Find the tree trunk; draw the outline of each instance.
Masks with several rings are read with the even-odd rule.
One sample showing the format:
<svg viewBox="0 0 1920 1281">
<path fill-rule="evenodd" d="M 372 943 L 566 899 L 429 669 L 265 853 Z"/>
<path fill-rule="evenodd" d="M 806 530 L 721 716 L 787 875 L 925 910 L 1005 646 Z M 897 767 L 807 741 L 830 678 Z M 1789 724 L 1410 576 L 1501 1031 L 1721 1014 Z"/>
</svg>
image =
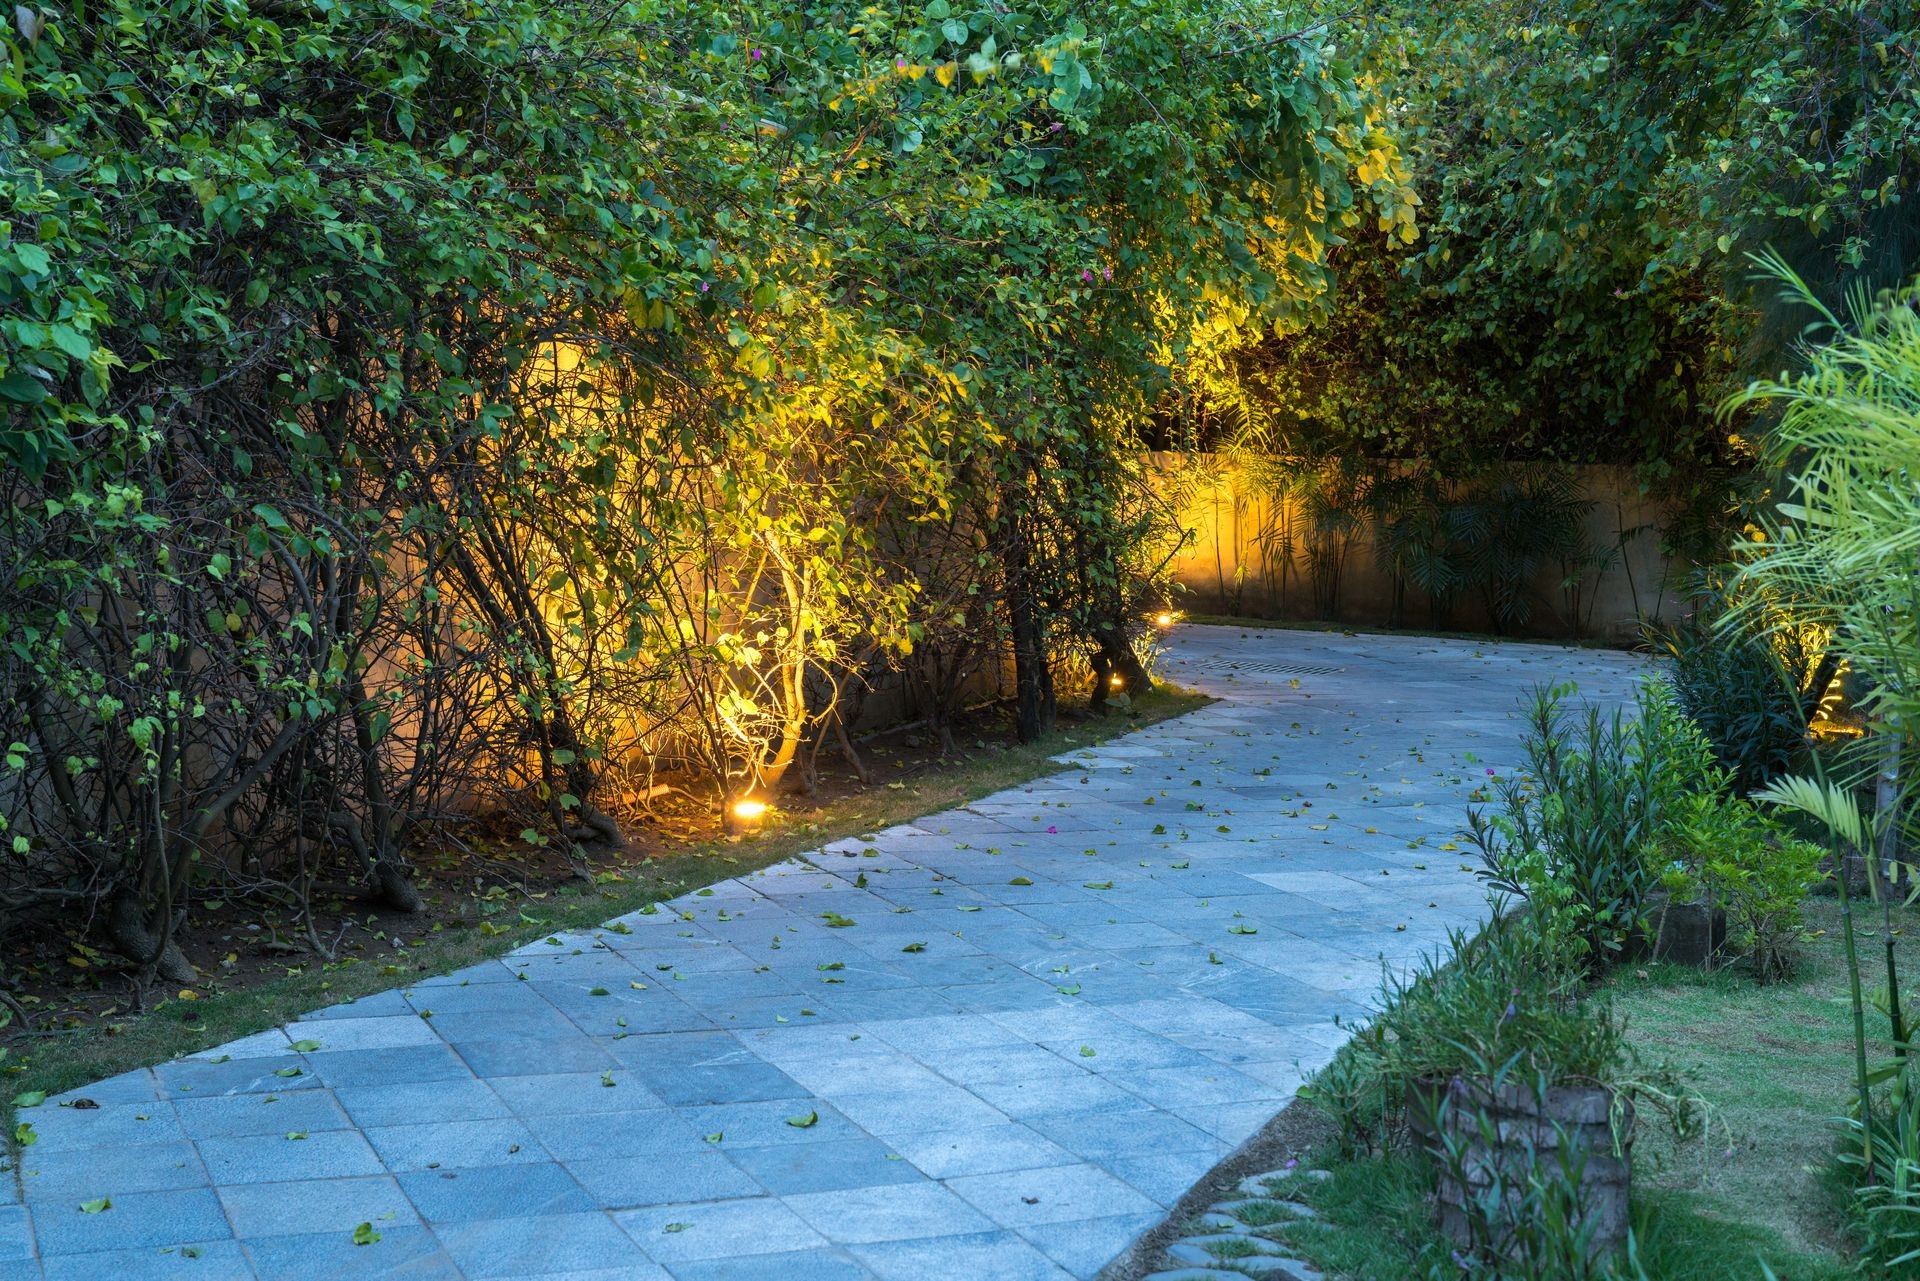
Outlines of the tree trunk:
<svg viewBox="0 0 1920 1281">
<path fill-rule="evenodd" d="M 1045 628 L 1032 597 L 1029 579 L 1030 546 L 1017 517 L 1011 523 L 1002 554 L 1005 579 L 1005 592 L 1015 669 L 1016 734 L 1021 743 L 1032 742 L 1053 730 L 1055 721 L 1055 698 L 1045 641 Z"/>
</svg>

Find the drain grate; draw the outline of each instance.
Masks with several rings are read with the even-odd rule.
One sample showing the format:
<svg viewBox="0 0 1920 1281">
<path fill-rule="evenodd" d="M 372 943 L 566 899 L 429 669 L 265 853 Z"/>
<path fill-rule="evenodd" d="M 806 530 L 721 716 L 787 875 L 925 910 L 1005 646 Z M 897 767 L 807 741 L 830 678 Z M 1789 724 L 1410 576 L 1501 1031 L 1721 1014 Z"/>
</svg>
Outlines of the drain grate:
<svg viewBox="0 0 1920 1281">
<path fill-rule="evenodd" d="M 1231 665 L 1230 670 L 1290 676 L 1322 676 L 1342 673 L 1345 669 L 1339 666 L 1277 662 L 1257 663 L 1250 662 Z"/>
</svg>

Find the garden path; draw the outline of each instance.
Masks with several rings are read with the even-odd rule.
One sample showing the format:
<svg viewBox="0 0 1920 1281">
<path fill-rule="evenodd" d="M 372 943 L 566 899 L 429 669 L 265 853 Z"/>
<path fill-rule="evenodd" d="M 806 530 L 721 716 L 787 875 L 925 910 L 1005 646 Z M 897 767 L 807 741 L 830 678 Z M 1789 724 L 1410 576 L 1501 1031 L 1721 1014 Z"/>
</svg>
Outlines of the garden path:
<svg viewBox="0 0 1920 1281">
<path fill-rule="evenodd" d="M 833 1281 L 856 1278 L 1046 1281 L 1091 1277 L 1278 1110 L 1345 1037 L 1335 1018 L 1362 1016 L 1386 965 L 1401 968 L 1484 911 L 1483 893 L 1453 843 L 1470 792 L 1518 756 L 1517 700 L 1535 683 L 1576 678 L 1589 698 L 1628 699 L 1642 659 L 1537 645 L 1188 626 L 1169 639 L 1167 668 L 1218 703 L 1063 759 L 1066 772 L 689 894 L 666 905 L 194 1056 L 114 1078 L 22 1113 L 39 1135 L 1 1196 L 0 1278 L 540 1278 L 546 1281 Z"/>
</svg>

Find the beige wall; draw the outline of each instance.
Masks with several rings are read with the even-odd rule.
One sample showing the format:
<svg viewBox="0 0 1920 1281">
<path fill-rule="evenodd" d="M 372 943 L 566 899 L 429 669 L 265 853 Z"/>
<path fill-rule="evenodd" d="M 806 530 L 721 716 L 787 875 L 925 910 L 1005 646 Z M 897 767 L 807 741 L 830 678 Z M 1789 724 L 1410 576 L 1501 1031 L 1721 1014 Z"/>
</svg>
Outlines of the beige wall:
<svg viewBox="0 0 1920 1281">
<path fill-rule="evenodd" d="M 1296 546 L 1290 561 L 1261 536 L 1277 524 L 1276 501 L 1223 459 L 1203 455 L 1197 461 L 1157 453 L 1152 462 L 1164 478 L 1171 478 L 1185 462 L 1198 461 L 1203 479 L 1177 486 L 1188 491 L 1179 518 L 1191 535 L 1172 563 L 1177 607 L 1190 612 L 1301 620 L 1320 618 L 1304 549 Z M 1640 619 L 1674 618 L 1686 609 L 1680 591 L 1688 566 L 1670 561 L 1661 550 L 1665 507 L 1644 497 L 1630 469 L 1592 466 L 1574 469 L 1593 506 L 1588 516 L 1587 537 L 1597 548 L 1619 548 L 1609 567 L 1587 580 L 1581 611 L 1581 634 L 1613 643 L 1637 639 Z M 1336 621 L 1365 626 L 1391 625 L 1395 584 L 1378 562 L 1370 521 L 1355 535 L 1344 562 Z M 1409 585 L 1398 625 L 1410 628 L 1489 630 L 1489 614 L 1477 591 L 1460 595 L 1449 617 L 1436 620 L 1423 593 Z M 1538 576 L 1531 589 L 1532 617 L 1515 631 L 1522 635 L 1557 637 L 1570 635 L 1556 567 Z"/>
</svg>

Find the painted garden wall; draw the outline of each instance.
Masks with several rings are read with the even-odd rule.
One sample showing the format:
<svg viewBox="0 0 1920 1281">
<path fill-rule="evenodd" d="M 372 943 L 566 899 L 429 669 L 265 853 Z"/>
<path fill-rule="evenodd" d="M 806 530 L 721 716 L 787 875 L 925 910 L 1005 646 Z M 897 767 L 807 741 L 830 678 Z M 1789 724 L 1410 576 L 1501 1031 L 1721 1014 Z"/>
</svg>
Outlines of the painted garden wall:
<svg viewBox="0 0 1920 1281">
<path fill-rule="evenodd" d="M 1187 612 L 1296 620 L 1324 619 L 1357 625 L 1506 631 L 1517 635 L 1631 641 L 1638 636 L 1640 619 L 1672 619 L 1685 609 L 1683 591 L 1689 565 L 1665 552 L 1662 534 L 1670 514 L 1665 503 L 1646 497 L 1628 467 L 1583 466 L 1560 469 L 1554 478 L 1571 486 L 1564 505 L 1577 509 L 1577 542 L 1533 551 L 1531 573 L 1526 539 L 1488 528 L 1485 535 L 1508 545 L 1479 551 L 1501 559 L 1493 573 L 1473 574 L 1474 548 L 1456 548 L 1458 582 L 1449 599 L 1423 590 L 1404 541 L 1383 535 L 1399 513 L 1377 495 L 1381 482 L 1416 488 L 1420 479 L 1399 468 L 1384 477 L 1370 467 L 1349 475 L 1344 504 L 1321 490 L 1288 489 L 1286 460 L 1160 453 L 1152 456 L 1154 472 L 1189 536 L 1171 565 L 1176 607 Z M 1469 494 L 1454 494 L 1457 522 L 1472 525 Z M 1518 573 L 1503 589 L 1485 580 Z M 1448 522 L 1448 503 L 1440 503 L 1435 523 Z M 1513 509 L 1507 518 L 1526 523 L 1526 511 Z"/>
</svg>

